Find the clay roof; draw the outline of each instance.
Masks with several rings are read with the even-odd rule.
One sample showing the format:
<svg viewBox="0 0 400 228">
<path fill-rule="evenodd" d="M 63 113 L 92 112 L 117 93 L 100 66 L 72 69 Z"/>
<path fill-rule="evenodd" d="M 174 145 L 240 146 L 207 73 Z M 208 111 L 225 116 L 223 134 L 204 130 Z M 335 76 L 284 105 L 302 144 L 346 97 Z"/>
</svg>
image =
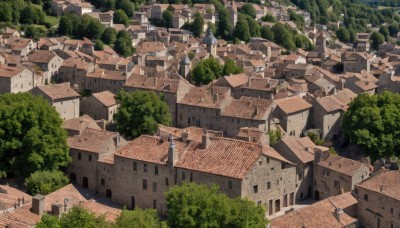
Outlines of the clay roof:
<svg viewBox="0 0 400 228">
<path fill-rule="evenodd" d="M 69 130 L 73 130 L 81 132 L 82 131 L 86 128 L 90 128 L 98 130 L 102 130 L 101 129 L 96 123 L 94 119 L 87 115 L 84 115 L 77 118 L 66 120 L 64 121 L 62 125 L 63 128 Z"/>
<path fill-rule="evenodd" d="M 353 92 L 350 90 L 346 89 L 344 90 L 339 91 L 336 94 L 324 97 L 320 97 L 316 98 L 316 101 L 328 112 L 336 111 L 337 110 L 341 110 L 346 111 L 351 100 L 355 98 L 358 95 Z"/>
<path fill-rule="evenodd" d="M 191 86 L 185 79 L 181 78 L 177 79 L 173 78 L 168 78 L 148 77 L 143 75 L 133 74 L 132 76 L 128 78 L 126 83 L 125 84 L 126 87 L 138 88 L 159 91 L 174 93 L 178 91 L 179 87 L 184 85 Z"/>
<path fill-rule="evenodd" d="M 269 108 L 273 102 L 272 101 L 272 100 L 253 98 L 254 97 L 247 97 L 243 96 L 238 100 L 233 100 L 230 104 L 226 106 L 222 112 L 222 116 L 227 116 L 239 118 L 243 119 L 266 120 L 266 115 L 268 112 Z"/>
<path fill-rule="evenodd" d="M 248 81 L 248 76 L 246 74 L 240 73 L 242 74 L 238 74 L 229 76 L 224 76 L 224 79 L 233 87 L 237 87 L 246 84 Z"/>
<path fill-rule="evenodd" d="M 10 78 L 15 76 L 18 75 L 26 69 L 22 67 L 13 67 L 1 64 L 0 65 L 0 77 L 3 77 Z"/>
<path fill-rule="evenodd" d="M 125 74 L 125 72 L 113 70 L 107 70 L 96 68 L 94 72 L 88 72 L 86 75 L 86 77 L 91 78 L 98 78 L 108 80 L 115 80 L 126 81 L 124 80 L 128 77 Z"/>
<path fill-rule="evenodd" d="M 53 51 L 43 50 L 37 50 L 35 51 L 29 55 L 29 59 L 31 62 L 40 63 L 49 63 L 53 58 L 57 56 Z"/>
<path fill-rule="evenodd" d="M 333 196 L 313 204 L 307 207 L 297 210 L 290 212 L 272 220 L 271 219 L 270 228 L 293 227 L 320 227 L 341 228 L 351 224 L 354 224 L 358 221 L 355 217 L 356 211 L 357 199 L 349 193 L 345 193 L 337 196 Z M 336 218 L 334 211 L 338 208 L 342 209 L 343 211 L 340 215 L 340 219 Z"/>
<path fill-rule="evenodd" d="M 291 97 L 275 100 L 275 101 L 280 109 L 287 114 L 291 114 L 294 113 L 311 108 L 313 106 L 307 102 L 303 99 L 297 96 L 293 96 L 295 97 Z"/>
<path fill-rule="evenodd" d="M 13 187 L 11 187 L 7 185 L 0 185 L 0 212 L 14 207 L 14 204 L 18 203 L 18 198 L 23 198 L 24 196 L 25 203 L 31 202 L 31 196 L 24 192 Z"/>
<path fill-rule="evenodd" d="M 310 162 L 314 160 L 314 152 L 315 144 L 308 138 L 310 137 L 297 138 L 294 136 L 284 136 L 286 137 L 282 138 L 280 142 L 277 143 L 283 143 L 291 149 L 291 150 L 298 159 L 304 164 Z"/>
<path fill-rule="evenodd" d="M 116 102 L 114 97 L 115 95 L 109 91 L 108 90 L 101 92 L 97 93 L 93 93 L 92 96 L 94 97 L 105 106 L 108 107 L 116 105 Z"/>
<path fill-rule="evenodd" d="M 37 87 L 38 89 L 49 97 L 53 100 L 61 99 L 66 98 L 78 98 L 80 95 L 71 88 L 69 82 L 67 82 L 65 83 L 55 84 L 40 86 Z"/>
<path fill-rule="evenodd" d="M 400 201 L 400 171 L 396 170 L 397 171 L 389 171 L 383 172 L 380 174 L 374 176 L 358 184 L 359 187 L 373 191 L 392 198 L 398 201 Z"/>
<path fill-rule="evenodd" d="M 96 153 L 101 153 L 104 145 L 108 143 L 108 142 L 116 137 L 118 133 L 101 130 L 98 130 L 90 128 L 85 128 L 80 135 L 76 135 L 67 139 L 67 141 L 70 148 Z"/>
<path fill-rule="evenodd" d="M 185 128 L 177 128 L 161 125 L 159 123 L 158 128 L 157 136 L 168 137 L 173 134 L 174 139 L 181 139 L 182 137 L 183 132 L 187 132 L 188 134 L 188 140 L 190 141 L 194 141 L 201 142 L 204 129 L 198 127 L 192 126 Z M 213 137 L 222 136 L 223 133 L 217 131 L 207 130 L 208 135 Z"/>
<path fill-rule="evenodd" d="M 188 105 L 204 107 L 215 108 L 220 108 L 222 103 L 221 101 L 230 97 L 225 97 L 225 95 L 229 89 L 230 88 L 225 87 L 221 87 L 209 85 L 209 86 L 198 87 L 194 87 L 190 88 L 189 92 L 185 94 L 184 98 L 180 101 L 177 103 Z M 218 94 L 218 99 L 215 99 L 216 94 Z M 211 94 L 211 90 L 215 90 L 213 94 Z"/>
<path fill-rule="evenodd" d="M 364 165 L 364 163 L 343 157 L 341 156 L 331 154 L 326 159 L 319 162 L 318 163 L 319 166 L 332 170 L 345 175 L 348 176 L 353 176 L 356 172 L 358 170 Z"/>
</svg>

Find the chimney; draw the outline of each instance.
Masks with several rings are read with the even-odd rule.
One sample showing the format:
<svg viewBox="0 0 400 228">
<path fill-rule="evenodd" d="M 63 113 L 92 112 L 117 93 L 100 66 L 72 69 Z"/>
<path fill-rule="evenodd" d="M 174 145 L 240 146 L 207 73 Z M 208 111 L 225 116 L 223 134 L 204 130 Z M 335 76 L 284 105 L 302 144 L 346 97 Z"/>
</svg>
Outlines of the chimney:
<svg viewBox="0 0 400 228">
<path fill-rule="evenodd" d="M 45 208 L 45 196 L 40 194 L 36 194 L 32 199 L 32 212 L 38 215 L 42 215 Z"/>
<path fill-rule="evenodd" d="M 342 215 L 344 213 L 342 209 L 340 208 L 336 208 L 334 214 L 335 216 L 338 220 L 339 222 L 340 220 L 341 213 Z"/>
<path fill-rule="evenodd" d="M 204 129 L 203 132 L 202 138 L 201 149 L 206 149 L 208 148 L 210 144 L 210 140 L 207 130 Z"/>
<path fill-rule="evenodd" d="M 69 199 L 68 198 L 64 198 L 64 212 L 67 212 L 69 210 L 69 206 L 68 208 L 69 204 Z"/>
<path fill-rule="evenodd" d="M 251 87 L 251 77 L 249 75 L 248 80 L 248 87 Z"/>
<path fill-rule="evenodd" d="M 182 141 L 186 143 L 188 140 L 189 136 L 189 132 L 186 130 L 185 129 L 182 133 L 182 137 L 181 135 Z"/>
<path fill-rule="evenodd" d="M 171 168 L 173 168 L 178 161 L 178 154 L 175 145 L 174 140 L 172 134 L 170 136 L 170 142 L 168 150 L 168 166 Z"/>
<path fill-rule="evenodd" d="M 214 102 L 218 102 L 219 101 L 219 97 L 218 93 L 214 93 L 216 94 L 213 94 L 213 98 Z"/>
<path fill-rule="evenodd" d="M 21 201 L 23 206 L 25 203 L 24 197 L 22 197 Z"/>
<path fill-rule="evenodd" d="M 52 214 L 58 217 L 60 217 L 60 216 L 64 211 L 64 206 L 61 204 L 52 204 L 51 206 L 51 210 Z"/>
<path fill-rule="evenodd" d="M 23 202 L 21 198 L 18 198 L 18 207 L 21 207 L 23 204 Z"/>
</svg>

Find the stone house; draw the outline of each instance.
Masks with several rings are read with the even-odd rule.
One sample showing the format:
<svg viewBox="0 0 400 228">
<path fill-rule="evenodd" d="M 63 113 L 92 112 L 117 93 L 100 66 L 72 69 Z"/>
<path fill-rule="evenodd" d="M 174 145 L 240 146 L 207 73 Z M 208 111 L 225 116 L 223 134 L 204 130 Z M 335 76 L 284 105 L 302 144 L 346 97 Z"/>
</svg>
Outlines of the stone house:
<svg viewBox="0 0 400 228">
<path fill-rule="evenodd" d="M 150 136 L 142 135 L 114 153 L 114 157 L 107 163 L 100 160 L 105 169 L 98 169 L 98 183 L 103 183 L 97 188 L 100 193 L 109 193 L 113 202 L 126 205 L 130 208 L 155 208 L 159 214 L 164 215 L 168 212 L 164 193 L 169 187 L 188 181 L 203 184 L 215 183 L 219 185 L 221 190 L 230 197 L 241 197 L 249 199 L 268 208 L 270 214 L 280 211 L 284 207 L 295 204 L 294 193 L 295 189 L 293 181 L 295 176 L 295 169 L 294 165 L 282 157 L 273 149 L 259 144 L 218 137 L 211 137 L 206 133 L 201 136 L 202 140 L 188 140 L 190 132 L 184 132 L 181 138 L 176 140 L 157 136 Z M 116 178 L 125 176 L 130 178 Z"/>
<path fill-rule="evenodd" d="M 360 183 L 355 186 L 355 193 L 358 199 L 358 207 L 357 214 L 360 224 L 365 227 L 392 227 L 390 228 L 400 227 L 400 191 L 399 193 L 400 185 L 400 173 L 397 169 L 396 171 L 385 171 L 370 178 Z"/>
<path fill-rule="evenodd" d="M 57 55 L 52 51 L 42 50 L 37 50 L 32 53 L 28 55 L 28 57 L 29 61 L 35 64 L 43 70 L 43 71 L 48 72 L 48 78 L 44 79 L 46 84 L 52 82 L 50 81 L 54 79 L 57 77 L 59 68 L 60 68 L 63 62 L 63 59 Z"/>
<path fill-rule="evenodd" d="M 26 68 L 20 66 L 16 67 L 7 66 L 7 65 L 0 64 L 0 94 L 11 93 L 26 92 L 32 90 L 37 84 L 36 80 L 36 76 L 33 72 Z"/>
<path fill-rule="evenodd" d="M 66 120 L 75 118 L 79 117 L 79 99 L 80 95 L 71 88 L 69 82 L 65 82 L 67 83 L 55 84 L 39 86 L 32 90 L 32 94 L 42 96 L 46 100 L 54 107 L 60 115 L 61 119 Z"/>
<path fill-rule="evenodd" d="M 113 118 L 113 115 L 118 112 L 117 111 L 118 107 L 114 97 L 115 95 L 109 91 L 108 90 L 101 92 L 97 93 L 93 93 L 91 96 L 84 100 L 80 102 L 80 109 L 81 115 L 86 114 L 96 120 L 105 120 L 107 124 L 108 123 L 112 122 Z"/>
<path fill-rule="evenodd" d="M 272 219 L 269 225 L 271 228 L 292 227 L 315 227 L 356 228 L 358 227 L 357 214 L 357 200 L 350 192 L 336 196 L 332 196 L 306 207 L 288 213 L 276 218 Z"/>
<path fill-rule="evenodd" d="M 51 9 L 53 14 L 57 16 L 61 16 L 64 13 L 73 13 L 77 14 L 81 16 L 86 13 L 91 13 L 95 7 L 88 2 L 87 2 L 80 0 L 52 0 L 51 3 Z"/>
<path fill-rule="evenodd" d="M 289 64 L 285 66 L 283 70 L 284 77 L 287 81 L 288 80 L 291 78 L 296 78 L 303 77 L 306 73 L 308 71 L 312 68 L 312 65 L 308 64 Z"/>
<path fill-rule="evenodd" d="M 296 199 L 301 200 L 312 197 L 313 189 L 313 171 L 314 151 L 316 148 L 323 151 L 327 151 L 329 149 L 321 146 L 317 146 L 311 141 L 309 137 L 296 138 L 295 136 L 289 136 L 287 135 L 281 139 L 278 143 L 272 147 L 277 151 L 284 157 L 295 164 L 296 164 L 296 171 L 297 175 L 296 180 Z"/>
<path fill-rule="evenodd" d="M 343 115 L 351 101 L 358 95 L 348 89 L 343 89 L 345 90 L 340 90 L 333 94 L 322 97 L 315 97 L 309 94 L 307 94 L 305 98 L 309 103 L 313 105 L 311 110 L 310 119 L 311 128 L 316 129 L 320 129 L 322 130 L 320 138 L 327 141 L 339 139 L 338 138 L 341 134 L 341 123 Z"/>
<path fill-rule="evenodd" d="M 352 52 L 347 52 L 342 55 L 344 70 L 343 68 L 344 73 L 350 72 L 354 72 L 358 73 L 364 70 L 368 73 L 369 73 L 371 64 L 374 57 L 373 55 L 363 52 L 358 52 L 350 53 Z"/>
<path fill-rule="evenodd" d="M 123 87 L 126 81 L 130 76 L 131 75 L 129 72 L 125 72 L 113 70 L 106 70 L 98 68 L 95 68 L 93 72 L 87 72 L 86 76 L 85 77 L 85 89 L 90 91 L 94 93 L 101 92 L 107 90 L 115 94 L 119 92 Z"/>
<path fill-rule="evenodd" d="M 122 147 L 126 142 L 118 133 L 95 129 L 87 127 L 78 134 L 68 138 L 67 142 L 70 148 L 70 155 L 72 158 L 72 162 L 67 169 L 67 175 L 69 176 L 72 183 L 76 183 L 84 188 L 93 189 L 91 190 L 98 189 L 102 182 L 99 181 L 98 174 L 98 160 Z"/>
<path fill-rule="evenodd" d="M 70 83 L 74 89 L 80 92 L 84 92 L 85 86 L 85 78 L 88 73 L 89 72 L 93 72 L 94 68 L 94 64 L 85 62 L 80 59 L 75 59 L 71 58 L 64 61 L 59 69 L 57 79 L 57 81 L 62 82 L 70 82 Z"/>
<path fill-rule="evenodd" d="M 305 131 L 308 129 L 309 121 L 310 110 L 312 105 L 307 102 L 303 99 L 297 96 L 293 96 L 295 97 L 291 97 L 275 100 L 277 107 L 274 115 L 280 120 L 280 124 L 283 129 L 290 135 L 295 135 L 293 136 L 299 137 L 304 136 Z"/>
<path fill-rule="evenodd" d="M 168 9 L 169 4 L 153 4 L 151 7 L 151 14 L 150 19 L 160 19 L 160 20 L 162 19 L 162 15 L 164 11 Z"/>
<path fill-rule="evenodd" d="M 33 41 L 33 39 L 21 38 L 10 38 L 6 44 L 5 43 L 5 47 L 11 50 L 11 54 L 16 55 L 18 55 L 24 57 L 28 55 L 31 52 L 36 49 L 37 45 L 36 42 Z"/>
<path fill-rule="evenodd" d="M 363 162 L 353 160 L 336 155 L 330 154 L 329 151 L 325 151 L 315 150 L 315 158 L 313 166 L 314 170 L 314 199 L 318 200 L 327 198 L 331 196 L 339 195 L 346 192 L 352 191 L 356 185 L 369 177 L 370 171 L 370 161 L 367 157 Z"/>
<path fill-rule="evenodd" d="M 344 75 L 343 78 L 345 78 L 345 82 L 344 86 L 352 91 L 357 94 L 364 93 L 375 94 L 376 91 L 378 87 L 378 79 L 370 73 L 368 73 L 365 71 L 358 72 L 360 73 L 349 72 Z"/>
<path fill-rule="evenodd" d="M 80 117 L 63 121 L 62 128 L 64 128 L 68 133 L 68 137 L 72 137 L 76 135 L 80 135 L 86 128 L 89 128 L 97 130 L 101 130 L 100 126 L 96 123 L 96 121 L 89 116 L 87 115 L 82 115 Z"/>
</svg>

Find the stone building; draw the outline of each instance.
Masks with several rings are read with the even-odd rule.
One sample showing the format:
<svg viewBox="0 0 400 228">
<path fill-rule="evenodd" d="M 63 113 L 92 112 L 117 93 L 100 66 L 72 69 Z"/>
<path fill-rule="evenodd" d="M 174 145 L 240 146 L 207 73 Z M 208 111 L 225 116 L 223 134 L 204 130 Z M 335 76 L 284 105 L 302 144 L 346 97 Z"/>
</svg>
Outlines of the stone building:
<svg viewBox="0 0 400 228">
<path fill-rule="evenodd" d="M 85 62 L 80 59 L 74 59 L 70 58 L 70 59 L 65 60 L 59 69 L 58 78 L 57 76 L 57 81 L 62 82 L 70 82 L 73 88 L 78 91 L 80 92 L 84 92 L 85 86 L 85 77 L 88 73 L 89 72 L 93 72 L 94 68 L 94 64 L 89 63 Z"/>
<path fill-rule="evenodd" d="M 358 197 L 358 209 L 357 214 L 359 219 L 359 223 L 365 227 L 377 227 L 375 228 L 388 227 L 392 228 L 396 227 L 400 227 L 400 172 L 398 171 L 385 171 L 370 178 L 360 183 L 355 186 L 355 192 Z"/>
<path fill-rule="evenodd" d="M 319 227 L 342 228 L 354 228 L 358 227 L 357 218 L 357 200 L 350 192 L 336 196 L 332 196 L 328 198 L 301 209 L 291 212 L 271 220 L 270 226 L 271 228 L 294 227 Z"/>
<path fill-rule="evenodd" d="M 296 199 L 301 200 L 307 198 L 312 197 L 313 189 L 313 172 L 314 150 L 317 149 L 324 151 L 329 149 L 321 146 L 317 146 L 311 141 L 309 137 L 297 138 L 294 136 L 284 136 L 278 143 L 273 146 L 281 155 L 290 161 L 297 165 L 296 168 L 297 177 L 296 178 Z"/>
<path fill-rule="evenodd" d="M 277 109 L 275 111 L 275 116 L 279 118 L 280 124 L 285 131 L 290 135 L 295 135 L 293 136 L 299 137 L 304 136 L 305 131 L 308 129 L 310 109 L 311 109 L 312 105 L 307 102 L 303 99 L 297 96 L 293 96 L 295 97 L 291 97 L 275 100 L 277 105 Z"/>
<path fill-rule="evenodd" d="M 315 150 L 315 158 L 313 166 L 314 170 L 314 199 L 318 200 L 348 192 L 353 190 L 355 185 L 368 178 L 370 173 L 370 161 L 368 158 L 361 162 L 328 153 L 330 151 L 325 151 Z"/>
<path fill-rule="evenodd" d="M 44 50 L 37 50 L 32 53 L 28 55 L 28 57 L 29 61 L 35 64 L 39 67 L 45 72 L 48 72 L 48 76 L 45 80 L 46 84 L 51 82 L 58 75 L 58 71 L 61 66 L 63 62 L 63 59 L 57 55 L 52 51 Z"/>
<path fill-rule="evenodd" d="M 123 88 L 126 81 L 130 76 L 132 74 L 128 72 L 124 72 L 113 70 L 106 70 L 98 68 L 95 68 L 93 72 L 87 72 L 85 79 L 85 89 L 90 91 L 94 93 L 105 91 L 107 90 L 115 94 L 119 92 Z"/>
<path fill-rule="evenodd" d="M 13 67 L 1 64 L 0 65 L 0 94 L 11 93 L 25 92 L 29 91 L 33 89 L 37 82 L 35 79 L 37 79 L 33 72 L 21 66 L 17 67 Z"/>
<path fill-rule="evenodd" d="M 118 150 L 112 144 L 112 140 L 100 141 L 99 137 L 91 137 L 99 143 L 89 143 L 90 139 L 85 140 L 93 130 L 89 129 L 84 130 L 81 134 L 69 139 L 73 159 L 78 161 L 69 167 L 69 174 L 79 184 L 97 191 L 112 199 L 116 203 L 126 205 L 130 208 L 155 208 L 161 216 L 167 213 L 166 199 L 164 193 L 170 187 L 188 181 L 203 184 L 217 183 L 224 193 L 231 197 L 241 197 L 250 199 L 268 208 L 270 215 L 283 209 L 282 208 L 295 204 L 295 165 L 282 157 L 273 149 L 268 146 L 255 143 L 213 136 L 188 128 L 180 132 L 179 137 L 175 139 L 162 136 L 152 136 L 142 135 Z M 110 142 L 109 152 L 105 152 L 105 142 Z M 95 154 L 91 153 L 93 147 L 97 148 Z M 168 131 L 174 131 L 171 127 Z M 97 180 L 91 180 L 94 176 Z"/>
<path fill-rule="evenodd" d="M 79 15 L 82 16 L 83 14 L 92 12 L 94 8 L 95 7 L 88 2 L 87 2 L 80 0 L 52 0 L 51 3 L 51 7 L 52 13 L 58 16 L 62 15 L 64 13 L 74 13 Z"/>
<path fill-rule="evenodd" d="M 113 120 L 113 116 L 117 111 L 117 104 L 114 97 L 115 95 L 107 90 L 99 93 L 94 93 L 89 97 L 81 102 L 80 105 L 80 109 L 81 115 L 86 114 L 96 120 L 105 120 L 107 124 L 108 123 L 109 123 Z"/>
<path fill-rule="evenodd" d="M 374 56 L 370 54 L 362 52 L 347 52 L 342 55 L 344 70 L 343 68 L 344 73 L 351 72 L 360 72 L 364 70 L 368 73 L 369 73 L 372 62 Z"/>
<path fill-rule="evenodd" d="M 80 117 L 79 116 L 79 99 L 80 95 L 71 88 L 69 82 L 64 83 L 39 86 L 32 90 L 32 94 L 42 96 L 46 100 L 54 107 L 60 115 L 61 119 L 66 120 Z"/>
</svg>

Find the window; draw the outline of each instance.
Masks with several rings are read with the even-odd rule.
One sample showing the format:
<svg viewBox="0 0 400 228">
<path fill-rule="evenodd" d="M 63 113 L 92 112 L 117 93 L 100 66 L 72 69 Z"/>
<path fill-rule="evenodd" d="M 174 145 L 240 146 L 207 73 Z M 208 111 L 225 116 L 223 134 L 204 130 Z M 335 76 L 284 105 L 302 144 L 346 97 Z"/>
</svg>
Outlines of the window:
<svg viewBox="0 0 400 228">
<path fill-rule="evenodd" d="M 157 209 L 156 208 L 157 201 L 155 200 L 153 200 L 153 209 Z"/>
<path fill-rule="evenodd" d="M 153 182 L 153 192 L 157 192 L 157 183 Z"/>
<path fill-rule="evenodd" d="M 267 189 L 270 189 L 271 187 L 271 182 L 267 182 Z"/>
<path fill-rule="evenodd" d="M 144 172 L 147 172 L 147 164 L 144 164 Z"/>
<path fill-rule="evenodd" d="M 190 176 L 190 182 L 194 181 L 193 180 L 193 173 L 191 171 Z"/>
<path fill-rule="evenodd" d="M 143 189 L 146 190 L 147 190 L 147 179 L 143 179 Z"/>
<path fill-rule="evenodd" d="M 368 202 L 368 194 L 364 194 L 364 200 Z"/>
<path fill-rule="evenodd" d="M 154 171 L 155 175 L 158 175 L 158 166 L 155 166 L 155 170 Z"/>
<path fill-rule="evenodd" d="M 137 171 L 137 163 L 135 162 L 133 162 L 133 171 Z"/>
<path fill-rule="evenodd" d="M 186 180 L 185 179 L 185 172 L 182 172 L 182 181 Z"/>
<path fill-rule="evenodd" d="M 267 158 L 267 163 L 269 163 L 269 158 Z"/>
<path fill-rule="evenodd" d="M 233 185 L 233 183 L 230 179 L 228 182 L 228 185 L 229 189 L 232 189 Z"/>
<path fill-rule="evenodd" d="M 394 210 L 393 212 L 393 208 L 391 208 L 391 214 L 393 214 Z"/>
<path fill-rule="evenodd" d="M 277 181 L 277 185 L 279 185 L 279 178 Z"/>
<path fill-rule="evenodd" d="M 170 185 L 169 184 L 169 179 L 167 177 L 165 180 L 166 186 Z"/>
<path fill-rule="evenodd" d="M 101 185 L 104 186 L 105 184 L 105 179 L 103 178 L 101 178 Z"/>
<path fill-rule="evenodd" d="M 81 160 L 81 153 L 78 153 L 78 160 Z"/>
<path fill-rule="evenodd" d="M 323 176 L 329 176 L 329 170 L 325 169 L 323 171 Z"/>
<path fill-rule="evenodd" d="M 90 161 L 92 161 L 92 156 L 90 154 L 88 157 L 89 162 Z"/>
<path fill-rule="evenodd" d="M 258 185 L 254 185 L 253 188 L 253 192 L 256 193 L 258 192 Z"/>
<path fill-rule="evenodd" d="M 340 182 L 338 181 L 334 181 L 334 187 L 336 188 L 340 188 Z"/>
</svg>

